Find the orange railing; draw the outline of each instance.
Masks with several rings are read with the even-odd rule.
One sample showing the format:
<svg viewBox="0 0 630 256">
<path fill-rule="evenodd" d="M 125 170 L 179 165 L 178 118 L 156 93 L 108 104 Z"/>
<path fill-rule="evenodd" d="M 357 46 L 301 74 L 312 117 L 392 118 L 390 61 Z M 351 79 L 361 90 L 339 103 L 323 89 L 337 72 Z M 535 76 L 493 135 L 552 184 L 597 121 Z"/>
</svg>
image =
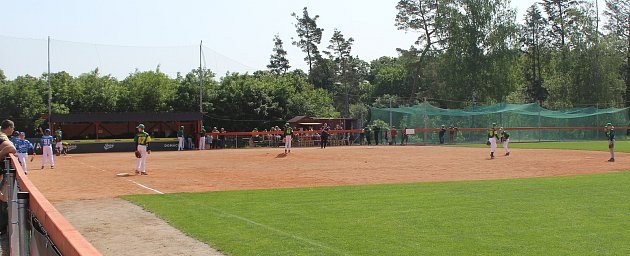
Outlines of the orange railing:
<svg viewBox="0 0 630 256">
<path fill-rule="evenodd" d="M 53 206 L 30 180 L 24 172 L 15 156 L 10 155 L 10 162 L 16 173 L 15 178 L 19 188 L 20 192 L 29 192 L 28 207 L 31 213 L 38 221 L 47 233 L 50 239 L 59 251 L 64 255 L 76 256 L 81 255 L 101 255 L 101 253 L 76 230 Z M 11 244 L 10 247 L 18 246 Z"/>
</svg>

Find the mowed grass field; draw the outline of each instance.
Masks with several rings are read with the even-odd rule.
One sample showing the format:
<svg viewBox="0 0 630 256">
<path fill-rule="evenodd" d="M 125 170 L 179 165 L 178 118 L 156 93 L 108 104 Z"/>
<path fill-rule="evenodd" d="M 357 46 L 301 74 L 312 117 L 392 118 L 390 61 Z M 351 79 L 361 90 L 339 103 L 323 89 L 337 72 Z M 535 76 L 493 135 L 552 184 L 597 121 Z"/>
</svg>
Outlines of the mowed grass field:
<svg viewBox="0 0 630 256">
<path fill-rule="evenodd" d="M 239 191 L 128 196 L 124 197 L 161 217 L 180 230 L 230 255 L 630 255 L 630 172 L 593 175 L 528 179 L 380 185 Z"/>
<path fill-rule="evenodd" d="M 608 142 L 604 140 L 605 141 L 594 141 L 572 142 L 557 142 L 523 143 L 517 143 L 513 142 L 509 144 L 509 148 L 524 149 L 553 149 L 576 150 L 601 151 L 608 151 Z M 616 141 L 615 146 L 615 152 L 623 152 L 630 153 L 630 141 Z M 457 146 L 466 147 L 485 148 L 489 146 L 483 144 L 462 144 L 460 145 L 454 145 Z M 501 144 L 499 142 L 498 147 L 500 152 L 502 152 Z"/>
</svg>

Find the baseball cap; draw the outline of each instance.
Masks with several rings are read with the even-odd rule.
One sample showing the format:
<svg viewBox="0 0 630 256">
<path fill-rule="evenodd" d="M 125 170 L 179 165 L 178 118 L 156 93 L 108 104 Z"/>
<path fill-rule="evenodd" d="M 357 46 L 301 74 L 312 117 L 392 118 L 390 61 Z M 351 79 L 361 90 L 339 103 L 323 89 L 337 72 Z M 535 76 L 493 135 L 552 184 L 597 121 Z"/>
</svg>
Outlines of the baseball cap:
<svg viewBox="0 0 630 256">
<path fill-rule="evenodd" d="M 140 124 L 135 128 L 139 128 L 144 129 L 145 128 L 144 124 Z"/>
<path fill-rule="evenodd" d="M 496 126 L 498 124 L 496 123 L 492 123 L 492 126 Z"/>
<path fill-rule="evenodd" d="M 612 126 L 612 124 L 613 123 L 609 122 L 605 125 L 608 126 Z"/>
<path fill-rule="evenodd" d="M 12 136 L 19 136 L 20 132 L 18 131 L 14 131 L 12 134 Z"/>
</svg>

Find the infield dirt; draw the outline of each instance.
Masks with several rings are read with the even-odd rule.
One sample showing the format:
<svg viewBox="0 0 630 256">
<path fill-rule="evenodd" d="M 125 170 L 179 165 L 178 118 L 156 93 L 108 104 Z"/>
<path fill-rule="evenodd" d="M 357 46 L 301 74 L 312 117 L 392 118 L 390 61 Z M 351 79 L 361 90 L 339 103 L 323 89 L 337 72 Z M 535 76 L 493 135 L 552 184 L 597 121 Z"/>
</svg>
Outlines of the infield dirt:
<svg viewBox="0 0 630 256">
<path fill-rule="evenodd" d="M 517 149 L 508 157 L 501 156 L 502 150 L 498 151 L 496 160 L 489 160 L 489 149 L 450 147 L 387 146 L 372 147 L 358 146 L 353 147 L 309 148 L 295 148 L 292 153 L 284 156 L 282 149 L 217 150 L 174 152 L 153 152 L 148 159 L 148 176 L 116 177 L 120 172 L 133 172 L 136 161 L 133 153 L 81 154 L 57 157 L 55 169 L 39 169 L 40 157 L 29 163 L 29 177 L 44 194 L 77 229 L 105 255 L 217 255 L 221 254 L 204 244 L 188 237 L 151 214 L 128 202 L 115 198 L 122 195 L 283 188 L 372 184 L 383 184 L 546 177 L 625 171 L 630 160 L 624 160 L 630 154 L 618 153 L 618 162 L 608 164 L 608 152 L 561 150 Z"/>
</svg>

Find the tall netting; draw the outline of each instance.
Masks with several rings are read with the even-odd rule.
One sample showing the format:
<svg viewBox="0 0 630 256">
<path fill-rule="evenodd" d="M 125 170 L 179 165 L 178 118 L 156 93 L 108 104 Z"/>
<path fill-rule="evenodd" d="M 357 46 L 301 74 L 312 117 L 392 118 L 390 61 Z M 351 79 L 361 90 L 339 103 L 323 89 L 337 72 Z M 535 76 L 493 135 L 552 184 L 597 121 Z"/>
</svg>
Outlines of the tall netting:
<svg viewBox="0 0 630 256">
<path fill-rule="evenodd" d="M 543 108 L 536 104 L 509 104 L 505 103 L 461 109 L 442 109 L 425 102 L 421 104 L 409 107 L 391 108 L 371 108 L 371 121 L 381 120 L 389 126 L 394 126 L 398 129 L 406 128 L 411 129 L 419 129 L 417 133 L 409 136 L 409 143 L 439 143 L 439 133 L 437 129 L 444 125 L 448 130 L 445 136 L 445 143 L 479 143 L 486 140 L 486 133 L 481 129 L 473 128 L 486 128 L 496 122 L 499 127 L 503 127 L 510 131 L 510 141 L 557 141 L 600 140 L 604 139 L 603 127 L 608 121 L 617 127 L 617 138 L 622 139 L 627 136 L 627 127 L 630 123 L 628 116 L 628 108 L 615 108 L 599 109 L 594 107 L 576 108 L 553 111 Z M 457 127 L 457 129 L 448 129 L 448 127 Z"/>
</svg>

